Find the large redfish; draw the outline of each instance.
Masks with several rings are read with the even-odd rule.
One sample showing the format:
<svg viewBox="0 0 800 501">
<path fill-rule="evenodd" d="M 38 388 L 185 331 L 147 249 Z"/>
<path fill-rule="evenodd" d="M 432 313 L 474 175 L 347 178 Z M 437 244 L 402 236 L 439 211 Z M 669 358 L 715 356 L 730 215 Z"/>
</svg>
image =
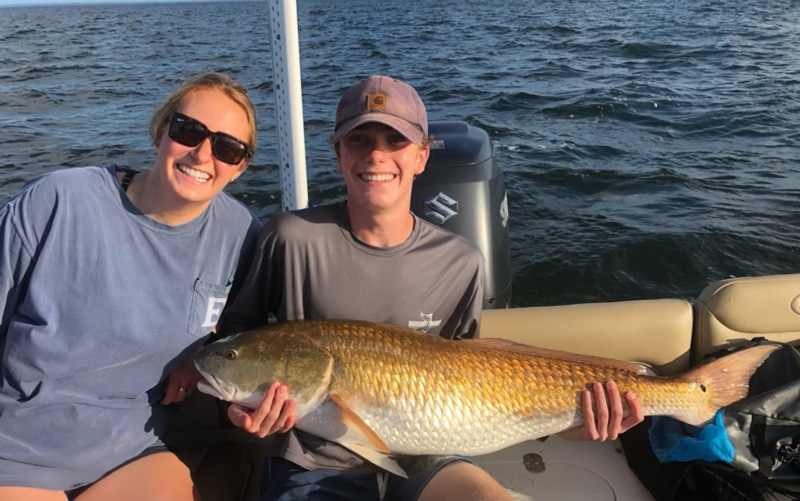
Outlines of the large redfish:
<svg viewBox="0 0 800 501">
<path fill-rule="evenodd" d="M 582 424 L 579 395 L 594 382 L 616 381 L 621 392 L 633 391 L 641 402 L 646 415 L 668 415 L 695 426 L 710 420 L 718 409 L 746 396 L 750 376 L 775 347 L 759 346 L 737 352 L 678 376 L 666 378 L 644 376 L 635 364 L 535 348 L 499 339 L 451 341 L 395 326 L 353 321 L 308 320 L 275 324 L 218 341 L 204 348 L 195 358 L 195 364 L 206 380 L 198 385 L 200 390 L 225 400 L 256 408 L 271 383 L 278 380 L 288 386 L 290 398 L 297 400 L 295 427 L 346 447 L 392 472 L 403 474 L 386 454 L 408 455 L 439 454 L 481 455 L 524 441 L 552 434 Z"/>
</svg>

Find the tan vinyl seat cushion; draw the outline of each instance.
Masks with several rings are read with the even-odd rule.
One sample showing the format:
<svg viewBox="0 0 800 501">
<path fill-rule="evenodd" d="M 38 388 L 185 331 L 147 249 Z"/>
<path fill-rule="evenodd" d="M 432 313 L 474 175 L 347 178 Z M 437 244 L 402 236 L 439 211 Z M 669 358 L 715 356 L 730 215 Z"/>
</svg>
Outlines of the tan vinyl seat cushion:
<svg viewBox="0 0 800 501">
<path fill-rule="evenodd" d="M 789 343 L 796 346 L 800 344 L 800 274 L 734 278 L 713 283 L 706 287 L 695 302 L 695 335 L 693 341 L 693 362 L 699 362 L 705 356 L 728 346 L 757 337 L 764 337 L 771 340 Z"/>
<path fill-rule="evenodd" d="M 686 371 L 689 367 L 692 332 L 692 307 L 687 301 L 676 299 L 657 299 L 603 303 L 594 303 L 558 306 L 515 308 L 506 310 L 484 310 L 480 337 L 485 338 L 503 338 L 526 344 L 540 347 L 640 363 L 653 367 L 660 375 L 672 375 Z"/>
</svg>

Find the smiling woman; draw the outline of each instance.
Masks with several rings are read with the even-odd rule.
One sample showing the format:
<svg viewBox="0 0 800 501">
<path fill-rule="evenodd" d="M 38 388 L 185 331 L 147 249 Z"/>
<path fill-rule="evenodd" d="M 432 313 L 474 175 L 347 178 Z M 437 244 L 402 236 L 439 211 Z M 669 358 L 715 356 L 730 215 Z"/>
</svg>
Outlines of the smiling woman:
<svg viewBox="0 0 800 501">
<path fill-rule="evenodd" d="M 212 73 L 190 81 L 175 93 L 154 115 L 150 125 L 150 134 L 158 152 L 154 168 L 133 180 L 128 196 L 137 207 L 152 218 L 170 224 L 181 224 L 194 218 L 205 210 L 211 199 L 246 170 L 256 144 L 256 124 L 254 108 L 241 87 L 220 74 Z"/>
<path fill-rule="evenodd" d="M 195 390 L 196 378 L 182 363 L 209 336 L 227 301 L 236 291 L 261 224 L 249 210 L 222 191 L 225 185 L 245 171 L 256 144 L 254 110 L 243 86 L 221 74 L 209 73 L 188 81 L 155 113 L 152 131 L 157 153 L 153 169 L 139 174 L 109 166 L 58 170 L 31 180 L 22 191 L 0 207 L 0 375 L 0 451 L 0 499 L 173 499 L 192 500 L 194 493 L 189 471 L 160 439 L 168 417 L 164 405 L 183 400 Z"/>
<path fill-rule="evenodd" d="M 155 164 L 152 170 L 134 178 L 129 191 L 129 198 L 141 211 L 156 220 L 170 224 L 182 224 L 191 220 L 204 211 L 212 199 L 230 182 L 240 175 L 247 168 L 249 147 L 248 143 L 234 138 L 238 137 L 249 138 L 247 114 L 220 90 L 208 88 L 200 88 L 187 94 L 171 115 L 171 127 L 163 127 L 160 136 L 156 136 L 158 152 Z M 193 123 L 207 124 L 216 131 L 214 136 L 201 138 L 196 142 L 181 132 L 186 124 L 180 117 L 198 117 Z M 220 145 L 219 138 L 227 136 L 227 141 L 242 149 L 238 153 Z M 214 152 L 224 151 L 226 160 L 239 160 L 234 164 L 220 159 Z M 176 135 L 183 141 L 175 140 L 169 133 Z"/>
</svg>

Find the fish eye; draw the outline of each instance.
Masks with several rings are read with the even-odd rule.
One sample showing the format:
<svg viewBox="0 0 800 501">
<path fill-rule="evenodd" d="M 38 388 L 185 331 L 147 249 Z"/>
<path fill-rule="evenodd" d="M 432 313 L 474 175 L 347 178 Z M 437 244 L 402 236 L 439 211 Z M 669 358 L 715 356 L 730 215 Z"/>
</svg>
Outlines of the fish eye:
<svg viewBox="0 0 800 501">
<path fill-rule="evenodd" d="M 223 356 L 228 360 L 234 360 L 237 358 L 237 354 L 236 350 L 232 349 L 229 349 L 224 352 Z"/>
</svg>

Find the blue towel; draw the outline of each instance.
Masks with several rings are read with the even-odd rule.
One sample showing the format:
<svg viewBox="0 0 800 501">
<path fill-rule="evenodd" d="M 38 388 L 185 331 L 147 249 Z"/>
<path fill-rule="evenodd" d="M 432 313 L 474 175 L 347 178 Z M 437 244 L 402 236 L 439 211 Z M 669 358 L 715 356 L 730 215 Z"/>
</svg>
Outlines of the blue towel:
<svg viewBox="0 0 800 501">
<path fill-rule="evenodd" d="M 698 427 L 682 423 L 672 418 L 660 416 L 652 417 L 652 424 L 648 432 L 651 446 L 657 458 L 662 462 L 702 460 L 711 462 L 720 461 L 731 464 L 734 458 L 735 450 L 727 435 L 723 422 L 723 411 L 719 410 L 715 417 L 714 422 L 702 427 Z"/>
</svg>

